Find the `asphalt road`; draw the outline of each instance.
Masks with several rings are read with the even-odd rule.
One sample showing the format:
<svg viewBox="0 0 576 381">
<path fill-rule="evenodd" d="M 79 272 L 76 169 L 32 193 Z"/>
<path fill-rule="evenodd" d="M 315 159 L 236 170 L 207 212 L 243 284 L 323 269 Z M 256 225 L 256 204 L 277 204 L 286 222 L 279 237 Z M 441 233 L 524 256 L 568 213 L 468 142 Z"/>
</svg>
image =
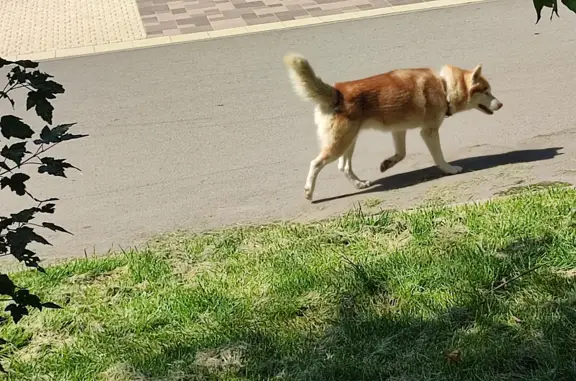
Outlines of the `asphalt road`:
<svg viewBox="0 0 576 381">
<path fill-rule="evenodd" d="M 501 190 L 520 184 L 555 180 L 575 183 L 576 177 L 576 127 L 573 98 L 576 81 L 574 74 L 576 16 L 561 8 L 561 17 L 550 22 L 545 16 L 537 27 L 532 3 L 516 0 L 499 1 L 267 33 L 42 63 L 42 68 L 55 76 L 68 91 L 56 105 L 56 122 L 77 121 L 76 132 L 88 133 L 91 137 L 62 145 L 54 155 L 65 156 L 83 172 L 70 172 L 68 180 L 52 178 L 29 182 L 37 197 L 61 197 L 54 220 L 75 234 L 51 236 L 54 247 L 41 249 L 51 258 L 79 256 L 140 244 L 155 234 L 181 229 L 197 231 L 241 223 L 261 223 L 276 220 L 310 220 L 338 213 L 367 198 L 381 197 L 383 207 L 401 208 L 439 199 L 454 202 L 486 198 Z M 409 157 L 389 172 L 374 188 L 358 193 L 332 163 L 320 174 L 313 205 L 304 199 L 303 188 L 309 162 L 318 153 L 311 104 L 300 101 L 291 90 L 282 62 L 282 55 L 291 49 L 306 55 L 322 78 L 331 81 L 354 79 L 399 67 L 440 66 L 445 62 L 470 68 L 481 62 L 496 94 L 505 106 L 493 117 L 474 111 L 449 118 L 440 131 L 446 159 L 470 170 L 465 174 L 440 178 L 416 130 L 408 135 Z M 366 179 L 380 179 L 379 163 L 393 151 L 390 135 L 368 131 L 359 138 L 354 160 L 355 173 Z M 2 195 L 2 210 L 16 208 L 13 196 Z"/>
</svg>

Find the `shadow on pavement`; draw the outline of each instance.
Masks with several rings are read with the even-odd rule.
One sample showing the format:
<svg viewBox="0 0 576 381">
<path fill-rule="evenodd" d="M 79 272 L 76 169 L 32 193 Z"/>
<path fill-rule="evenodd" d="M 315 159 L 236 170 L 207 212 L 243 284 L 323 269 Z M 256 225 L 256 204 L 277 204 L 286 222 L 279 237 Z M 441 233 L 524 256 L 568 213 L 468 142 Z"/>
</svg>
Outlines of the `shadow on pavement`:
<svg viewBox="0 0 576 381">
<path fill-rule="evenodd" d="M 464 168 L 463 173 L 493 168 L 504 165 L 533 162 L 552 159 L 557 156 L 563 154 L 559 151 L 564 147 L 549 147 L 551 148 L 537 149 L 517 150 L 499 154 L 477 156 L 462 159 L 451 162 L 450 164 L 460 166 Z M 317 200 L 313 201 L 313 204 L 331 201 L 358 195 L 380 192 L 404 188 L 440 178 L 446 175 L 434 166 L 402 173 L 387 177 L 381 178 L 373 182 L 374 185 L 370 188 L 365 190 Z"/>
</svg>

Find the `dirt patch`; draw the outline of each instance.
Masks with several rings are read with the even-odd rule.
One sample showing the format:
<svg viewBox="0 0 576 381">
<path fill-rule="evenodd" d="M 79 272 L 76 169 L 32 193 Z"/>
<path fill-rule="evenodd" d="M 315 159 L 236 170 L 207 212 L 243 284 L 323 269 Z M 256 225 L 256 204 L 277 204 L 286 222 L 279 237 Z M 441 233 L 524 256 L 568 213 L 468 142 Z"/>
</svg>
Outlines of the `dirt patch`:
<svg viewBox="0 0 576 381">
<path fill-rule="evenodd" d="M 379 206 L 382 202 L 382 200 L 378 198 L 369 198 L 365 200 L 364 199 L 363 203 L 365 207 L 370 209 Z"/>
<path fill-rule="evenodd" d="M 573 185 L 567 182 L 557 181 L 544 181 L 525 185 L 514 186 L 502 191 L 497 192 L 495 195 L 498 196 L 509 196 L 523 193 L 528 192 L 542 190 L 553 187 L 572 187 Z"/>
<path fill-rule="evenodd" d="M 12 359 L 27 362 L 32 362 L 48 352 L 55 351 L 60 349 L 65 346 L 71 346 L 74 342 L 74 338 L 63 333 L 51 331 L 43 331 L 39 328 L 27 328 L 27 330 L 34 333 L 31 339 L 26 346 L 17 351 L 12 355 Z"/>
<path fill-rule="evenodd" d="M 125 275 L 128 271 L 128 266 L 122 266 L 116 268 L 112 271 L 100 273 L 85 273 L 72 276 L 68 278 L 68 283 L 81 285 L 86 284 L 90 284 L 90 285 L 106 283 L 113 281 Z"/>
<path fill-rule="evenodd" d="M 126 363 L 117 363 L 105 371 L 100 373 L 98 376 L 98 379 L 104 381 L 148 381 L 148 378 L 138 372 L 130 365 Z"/>
<path fill-rule="evenodd" d="M 232 372 L 236 372 L 243 367 L 243 357 L 246 347 L 243 343 L 235 346 L 228 346 L 210 350 L 199 352 L 196 354 L 195 365 L 211 373 L 219 373 L 223 371 Z"/>
<path fill-rule="evenodd" d="M 572 269 L 559 271 L 559 274 L 564 277 L 571 279 L 576 278 L 576 268 L 574 268 Z"/>
</svg>

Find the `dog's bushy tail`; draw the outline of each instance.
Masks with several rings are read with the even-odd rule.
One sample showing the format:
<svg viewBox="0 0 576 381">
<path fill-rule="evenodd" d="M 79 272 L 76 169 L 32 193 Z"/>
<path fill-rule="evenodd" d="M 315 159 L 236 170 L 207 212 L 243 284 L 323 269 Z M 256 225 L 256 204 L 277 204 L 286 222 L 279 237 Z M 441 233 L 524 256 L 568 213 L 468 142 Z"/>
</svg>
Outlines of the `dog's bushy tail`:
<svg viewBox="0 0 576 381">
<path fill-rule="evenodd" d="M 284 56 L 284 64 L 287 66 L 290 79 L 295 92 L 304 99 L 329 108 L 335 108 L 338 103 L 340 95 L 337 89 L 321 80 L 315 73 L 308 61 L 303 57 L 296 53 L 290 53 Z"/>
</svg>

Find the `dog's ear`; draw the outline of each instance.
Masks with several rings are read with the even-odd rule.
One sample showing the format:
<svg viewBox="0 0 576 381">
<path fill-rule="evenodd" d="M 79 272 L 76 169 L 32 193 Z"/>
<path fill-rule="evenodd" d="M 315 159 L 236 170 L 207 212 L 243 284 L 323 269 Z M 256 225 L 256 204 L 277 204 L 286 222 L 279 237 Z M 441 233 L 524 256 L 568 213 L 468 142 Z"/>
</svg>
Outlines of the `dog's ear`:
<svg viewBox="0 0 576 381">
<path fill-rule="evenodd" d="M 478 82 L 479 79 L 481 75 L 482 68 L 482 64 L 478 64 L 473 70 L 473 75 L 472 77 L 474 82 Z"/>
</svg>

